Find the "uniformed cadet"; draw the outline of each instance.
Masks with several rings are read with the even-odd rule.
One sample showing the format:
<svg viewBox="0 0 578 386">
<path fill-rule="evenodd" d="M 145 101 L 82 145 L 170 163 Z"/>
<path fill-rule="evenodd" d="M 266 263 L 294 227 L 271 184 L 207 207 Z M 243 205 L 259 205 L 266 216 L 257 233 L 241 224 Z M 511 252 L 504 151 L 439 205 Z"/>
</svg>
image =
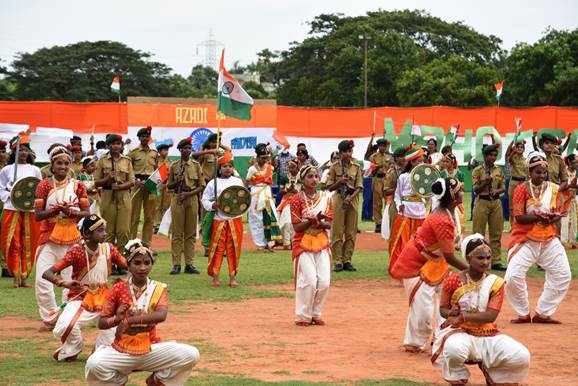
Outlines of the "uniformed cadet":
<svg viewBox="0 0 578 386">
<path fill-rule="evenodd" d="M 506 159 L 508 163 L 511 176 L 508 190 L 509 208 L 510 218 L 509 220 L 511 225 L 513 225 L 513 201 L 514 191 L 516 187 L 526 181 L 528 177 L 528 169 L 526 161 L 524 157 L 525 144 L 525 140 L 516 137 L 515 142 L 513 140 L 509 146 L 506 153 Z"/>
<path fill-rule="evenodd" d="M 555 154 L 555 147 L 560 141 L 554 136 L 545 132 L 539 139 L 539 146 L 545 154 L 548 165 L 548 180 L 559 185 L 559 190 L 564 191 L 567 186 L 568 178 L 567 168 L 559 154 Z"/>
<path fill-rule="evenodd" d="M 332 257 L 335 264 L 334 271 L 339 272 L 344 270 L 349 271 L 356 271 L 351 262 L 355 246 L 355 240 L 357 233 L 359 198 L 359 194 L 362 189 L 362 170 L 357 161 L 352 156 L 354 144 L 352 140 L 344 140 L 339 143 L 338 148 L 340 155 L 340 161 L 333 163 L 328 173 L 327 184 L 329 190 L 335 192 L 332 196 L 334 212 L 334 217 L 331 232 L 331 245 Z"/>
<path fill-rule="evenodd" d="M 74 172 L 75 177 L 77 177 L 81 174 L 82 164 L 83 152 L 81 147 L 77 145 L 71 146 L 71 147 L 70 151 L 72 155 L 72 161 L 70 165 L 70 169 Z"/>
<path fill-rule="evenodd" d="M 131 228 L 130 238 L 133 239 L 137 238 L 137 234 L 140 223 L 141 208 L 144 213 L 143 216 L 142 241 L 150 245 L 152 240 L 155 211 L 157 200 L 157 196 L 151 193 L 145 188 L 144 184 L 147 180 L 155 171 L 157 167 L 158 157 L 158 152 L 149 146 L 151 135 L 151 126 L 141 129 L 136 133 L 139 140 L 139 146 L 128 153 L 128 157 L 131 160 L 135 177 L 135 185 L 131 201 Z"/>
<path fill-rule="evenodd" d="M 484 158 L 484 163 L 476 167 L 472 173 L 473 188 L 476 194 L 476 199 L 473 214 L 473 233 L 478 233 L 485 235 L 487 226 L 489 229 L 489 235 L 492 252 L 492 263 L 491 268 L 495 270 L 505 271 L 506 267 L 501 262 L 501 237 L 503 230 L 503 214 L 500 196 L 505 190 L 505 176 L 501 168 L 494 164 L 497 158 L 499 144 L 483 145 L 482 151 Z"/>
<path fill-rule="evenodd" d="M 393 154 L 394 165 L 388 170 L 384 181 L 383 191 L 386 201 L 389 205 L 388 215 L 389 219 L 389 233 L 390 235 L 397 213 L 397 208 L 393 200 L 393 196 L 396 190 L 398 178 L 404 171 L 407 161 L 405 160 L 406 148 L 402 146 L 396 149 Z"/>
<path fill-rule="evenodd" d="M 95 185 L 102 188 L 100 206 L 101 216 L 107 223 L 106 231 L 107 231 L 106 241 L 114 244 L 119 250 L 123 250 L 129 239 L 130 231 L 130 214 L 131 210 L 130 193 L 130 189 L 134 185 L 135 179 L 131 161 L 129 158 L 121 154 L 121 150 L 123 146 L 122 137 L 117 134 L 108 134 L 106 137 L 106 143 L 110 152 L 98 159 L 95 174 Z"/>
<path fill-rule="evenodd" d="M 156 233 L 161 223 L 163 216 L 170 206 L 172 193 L 167 187 L 166 181 L 165 183 L 161 184 L 159 188 L 159 196 L 157 197 L 155 209 L 155 216 L 154 227 Z M 157 151 L 159 155 L 158 162 L 158 168 L 165 162 L 167 166 L 167 170 L 170 170 L 171 161 L 168 158 L 169 149 L 174 145 L 170 144 L 161 144 L 157 146 Z"/>
<path fill-rule="evenodd" d="M 41 168 L 40 167 L 41 174 L 43 179 L 50 178 L 53 174 L 51 168 L 51 163 L 49 163 Z M 54 143 L 49 146 L 49 147 L 46 154 L 50 154 L 51 150 L 58 146 L 65 147 L 67 147 L 66 146 L 60 143 Z M 69 169 L 68 174 L 69 178 L 77 178 L 72 170 L 73 169 Z"/>
<path fill-rule="evenodd" d="M 172 163 L 169 172 L 167 187 L 174 191 L 171 200 L 172 228 L 171 244 L 172 250 L 173 268 L 169 274 L 173 275 L 181 273 L 181 255 L 184 254 L 185 266 L 184 273 L 195 274 L 200 273 L 194 265 L 194 249 L 198 220 L 198 195 L 204 190 L 205 184 L 200 164 L 196 161 L 190 158 L 192 146 L 190 136 L 178 143 L 177 148 L 181 153 L 180 160 Z"/>
<path fill-rule="evenodd" d="M 378 151 L 369 156 L 368 160 L 376 165 L 372 175 L 372 195 L 373 217 L 375 224 L 375 232 L 380 234 L 381 230 L 383 208 L 384 192 L 384 184 L 386 175 L 391 165 L 392 157 L 386 150 L 389 143 L 386 139 L 381 138 L 376 141 Z"/>
</svg>

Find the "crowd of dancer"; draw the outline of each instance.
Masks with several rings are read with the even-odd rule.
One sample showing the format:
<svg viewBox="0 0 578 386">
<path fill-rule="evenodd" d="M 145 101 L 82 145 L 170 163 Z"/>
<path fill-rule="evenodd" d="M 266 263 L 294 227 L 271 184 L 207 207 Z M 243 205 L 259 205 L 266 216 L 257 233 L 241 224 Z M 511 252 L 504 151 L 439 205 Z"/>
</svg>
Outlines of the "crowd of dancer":
<svg viewBox="0 0 578 386">
<path fill-rule="evenodd" d="M 123 385 L 132 371 L 151 371 L 147 385 L 183 385 L 200 356 L 196 347 L 172 342 L 161 342 L 155 327 L 167 318 L 167 285 L 149 278 L 157 254 L 151 248 L 152 237 L 167 212 L 171 214 L 172 275 L 180 274 L 183 257 L 185 273 L 200 274 L 194 264 L 196 235 L 200 227 L 212 286 L 220 286 L 220 269 L 226 256 L 230 287 L 237 288 L 243 236 L 243 215 L 231 215 L 220 206 L 218 198 L 227 187 L 249 187 L 251 199 L 247 216 L 251 238 L 259 251 L 272 252 L 275 247 L 292 250 L 295 292 L 295 325 L 302 327 L 326 325 L 321 315 L 329 292 L 331 272 L 356 271 L 352 263 L 358 229 L 360 198 L 363 188 L 363 167 L 353 156 L 354 141 L 342 140 L 328 162 L 321 166 L 300 143 L 295 157 L 285 148 L 273 156 L 270 145 L 258 144 L 244 181 L 236 171 L 233 152 L 212 134 L 200 150 L 193 151 L 191 137 L 178 141 L 179 159 L 168 160 L 169 144 L 151 148 L 151 127 L 138 130 L 138 146 L 124 154 L 127 143 L 117 134 L 108 134 L 104 143 L 84 154 L 79 137 L 72 138 L 70 146 L 54 143 L 48 150 L 50 163 L 41 170 L 35 166 L 30 139 L 25 132 L 1 145 L 11 152 L 1 152 L 0 191 L 3 207 L 1 238 L 4 271 L 13 278 L 14 287 L 28 287 L 27 278 L 35 268 L 35 291 L 43 331 L 52 331 L 62 344 L 52 355 L 56 361 L 74 361 L 83 349 L 82 327 L 95 320 L 100 332 L 86 366 L 86 379 L 90 385 Z M 496 321 L 505 296 L 519 316 L 512 323 L 561 323 L 552 317 L 569 289 L 571 275 L 565 249 L 576 243 L 576 169 L 578 161 L 573 155 L 561 159 L 556 138 L 544 133 L 537 141 L 541 150 L 524 157 L 525 142 L 516 140 L 507 148 L 506 159 L 511 174 L 509 182 L 496 164 L 499 143 L 483 145 L 484 161 L 473 169 L 473 235 L 464 235 L 463 178 L 449 144 L 438 154 L 436 139 L 429 139 L 427 149 L 414 144 L 388 152 L 389 142 L 383 138 L 370 143 L 366 156 L 373 166 L 372 177 L 373 207 L 376 231 L 389 241 L 389 276 L 401 281 L 410 301 L 403 347 L 409 353 L 425 351 L 433 333 L 431 363 L 442 368 L 443 377 L 451 384 L 465 384 L 470 376 L 466 364 L 477 363 L 489 384 L 518 384 L 528 373 L 530 354 L 522 344 L 498 332 Z M 18 178 L 32 176 L 41 180 L 37 187 L 33 209 L 19 210 L 10 202 L 16 167 Z M 439 170 L 441 177 L 430 186 L 434 196 L 429 200 L 413 191 L 410 181 L 412 170 L 426 162 Z M 528 299 L 526 272 L 535 262 L 546 272 L 544 289 L 532 316 Z M 501 195 L 507 191 L 509 186 L 511 236 L 507 267 L 501 262 L 501 239 L 504 221 Z M 156 195 L 146 187 L 152 175 L 164 167 L 168 176 Z M 128 270 L 128 278 L 109 286 L 110 275 Z M 53 286 L 63 287 L 61 306 L 57 302 Z M 273 194 L 275 177 L 279 188 L 279 198 Z M 142 214 L 142 239 L 136 238 Z M 504 279 L 490 271 L 505 271 Z M 488 227 L 489 242 L 484 236 Z"/>
</svg>

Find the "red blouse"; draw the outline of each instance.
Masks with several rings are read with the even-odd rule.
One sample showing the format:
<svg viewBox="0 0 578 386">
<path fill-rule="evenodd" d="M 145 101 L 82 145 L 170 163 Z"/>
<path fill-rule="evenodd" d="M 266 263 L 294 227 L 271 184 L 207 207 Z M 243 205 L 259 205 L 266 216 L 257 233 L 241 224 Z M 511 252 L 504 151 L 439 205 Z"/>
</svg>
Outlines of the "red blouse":
<svg viewBox="0 0 578 386">
<path fill-rule="evenodd" d="M 62 259 L 52 266 L 55 272 L 60 272 L 68 267 L 72 267 L 72 280 L 80 280 L 87 273 L 86 264 L 86 257 L 83 245 L 77 244 L 68 250 Z M 108 277 L 111 273 L 111 266 L 113 263 L 125 269 L 128 267 L 125 259 L 113 244 L 108 243 L 110 249 L 110 253 L 108 261 Z M 68 299 L 82 300 L 84 297 L 84 290 L 80 296 L 77 291 L 70 289 L 68 295 Z M 95 260 L 90 262 L 92 268 L 96 263 L 96 258 Z"/>
</svg>

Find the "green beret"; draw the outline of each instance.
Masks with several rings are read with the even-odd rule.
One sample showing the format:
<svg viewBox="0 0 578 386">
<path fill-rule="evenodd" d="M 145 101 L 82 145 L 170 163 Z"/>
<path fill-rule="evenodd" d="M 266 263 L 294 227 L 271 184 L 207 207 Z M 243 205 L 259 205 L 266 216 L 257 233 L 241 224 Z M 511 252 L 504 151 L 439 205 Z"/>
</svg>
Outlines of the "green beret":
<svg viewBox="0 0 578 386">
<path fill-rule="evenodd" d="M 517 137 L 515 141 L 515 145 L 525 145 L 526 143 L 526 142 L 523 138 Z"/>
<path fill-rule="evenodd" d="M 146 135 L 150 136 L 151 135 L 152 127 L 150 126 L 145 127 L 147 128 L 142 128 L 138 130 L 137 135 L 137 137 L 145 136 Z"/>
<path fill-rule="evenodd" d="M 342 140 L 338 145 L 338 150 L 341 152 L 345 152 L 351 150 L 354 146 L 354 141 L 352 140 Z"/>
<path fill-rule="evenodd" d="M 482 148 L 482 152 L 484 156 L 485 156 L 493 152 L 498 152 L 498 149 L 500 146 L 499 142 L 494 144 L 490 145 L 484 145 Z"/>
<path fill-rule="evenodd" d="M 256 145 L 255 150 L 256 155 L 259 156 L 268 155 L 269 153 L 267 148 L 267 144 L 261 143 L 260 143 Z"/>
<path fill-rule="evenodd" d="M 389 144 L 389 141 L 384 138 L 381 138 L 377 140 L 376 143 L 378 145 L 384 144 L 387 145 Z"/>
<path fill-rule="evenodd" d="M 162 151 L 160 150 L 168 149 L 173 146 L 172 144 L 168 144 L 164 143 L 166 144 L 161 144 L 157 146 L 156 147 L 157 151 Z"/>
<path fill-rule="evenodd" d="M 560 144 L 558 138 L 551 134 L 547 133 L 543 133 L 540 138 L 539 141 L 539 146 L 543 146 L 542 145 L 544 141 L 549 141 L 553 143 L 554 144 Z"/>
<path fill-rule="evenodd" d="M 120 142 L 122 142 L 122 136 L 118 134 L 107 134 L 106 137 L 105 141 L 106 145 L 110 145 L 117 141 Z"/>
<path fill-rule="evenodd" d="M 207 139 L 207 142 L 212 142 L 217 140 L 217 134 L 215 133 L 211 134 L 210 134 Z"/>
<path fill-rule="evenodd" d="M 406 147 L 403 147 L 403 146 L 394 150 L 393 155 L 395 157 L 403 157 L 406 153 L 407 152 Z"/>
<path fill-rule="evenodd" d="M 178 143 L 177 148 L 179 150 L 183 148 L 183 147 L 187 145 L 191 145 L 192 147 L 192 138 L 190 137 L 188 137 L 183 139 Z"/>
</svg>

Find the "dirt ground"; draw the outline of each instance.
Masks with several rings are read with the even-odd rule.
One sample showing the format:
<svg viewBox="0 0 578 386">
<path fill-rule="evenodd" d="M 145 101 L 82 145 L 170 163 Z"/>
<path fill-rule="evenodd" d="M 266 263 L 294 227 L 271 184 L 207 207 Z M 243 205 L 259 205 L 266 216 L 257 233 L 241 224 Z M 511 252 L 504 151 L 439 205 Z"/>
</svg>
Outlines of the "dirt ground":
<svg viewBox="0 0 578 386">
<path fill-rule="evenodd" d="M 202 358 L 198 368 L 222 373 L 271 381 L 292 380 L 317 381 L 335 381 L 402 377 L 413 380 L 444 384 L 440 371 L 432 367 L 428 354 L 408 354 L 402 351 L 401 343 L 404 331 L 407 311 L 407 300 L 402 288 L 396 283 L 389 281 L 338 281 L 332 285 L 324 313 L 327 326 L 296 327 L 293 323 L 293 298 L 254 299 L 236 303 L 201 304 L 173 307 L 166 322 L 159 326 L 159 334 L 166 340 L 175 339 L 200 346 Z M 506 301 L 498 321 L 501 332 L 510 335 L 527 346 L 532 354 L 531 369 L 525 385 L 578 385 L 578 334 L 578 309 L 572 306 L 578 301 L 578 287 L 573 287 L 556 315 L 564 324 L 559 326 L 539 325 L 514 326 L 507 321 L 515 315 Z M 15 334 L 11 326 L 34 327 L 39 323 L 13 318 L 0 319 L 0 337 Z M 541 279 L 530 279 L 529 284 L 532 304 L 536 302 L 542 283 Z M 471 384 L 484 385 L 483 377 L 477 367 L 472 366 Z M 94 342 L 96 331 L 92 330 L 86 333 L 87 343 Z M 275 288 L 292 293 L 291 285 Z M 20 330 L 23 334 L 31 334 L 29 330 Z"/>
</svg>

